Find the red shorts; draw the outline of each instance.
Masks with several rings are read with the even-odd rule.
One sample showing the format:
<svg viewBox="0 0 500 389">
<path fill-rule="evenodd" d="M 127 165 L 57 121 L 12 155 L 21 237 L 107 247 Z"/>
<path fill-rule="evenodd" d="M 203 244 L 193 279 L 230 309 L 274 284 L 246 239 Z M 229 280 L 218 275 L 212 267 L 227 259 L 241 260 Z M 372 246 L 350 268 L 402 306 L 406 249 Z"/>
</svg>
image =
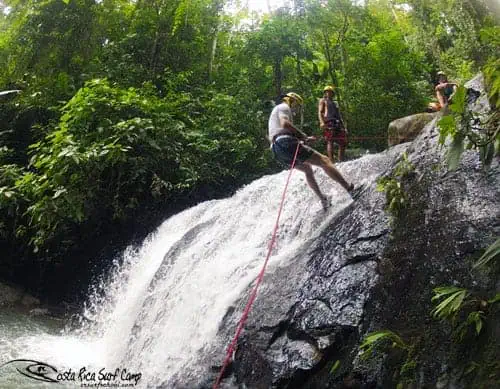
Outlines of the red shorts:
<svg viewBox="0 0 500 389">
<path fill-rule="evenodd" d="M 338 145 L 342 147 L 347 145 L 348 141 L 347 140 L 347 134 L 345 130 L 346 129 L 340 128 L 327 128 L 329 129 L 325 129 L 323 134 L 326 141 L 329 142 L 334 142 L 338 144 Z"/>
</svg>

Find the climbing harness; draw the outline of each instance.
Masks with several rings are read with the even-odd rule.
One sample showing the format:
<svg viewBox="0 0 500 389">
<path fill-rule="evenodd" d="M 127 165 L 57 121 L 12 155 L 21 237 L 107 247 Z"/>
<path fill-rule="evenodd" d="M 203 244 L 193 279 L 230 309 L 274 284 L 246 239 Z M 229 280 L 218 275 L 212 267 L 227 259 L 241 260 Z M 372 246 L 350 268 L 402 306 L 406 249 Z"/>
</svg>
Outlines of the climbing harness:
<svg viewBox="0 0 500 389">
<path fill-rule="evenodd" d="M 226 356 L 219 374 L 213 386 L 213 389 L 218 389 L 220 383 L 222 379 L 225 370 L 230 361 L 238 340 L 248 316 L 257 294 L 258 288 L 262 281 L 268 261 L 271 255 L 272 249 L 275 244 L 279 221 L 284 203 L 286 193 L 288 186 L 296 161 L 299 149 L 301 143 L 298 141 L 295 153 L 283 192 L 279 209 L 271 240 L 268 247 L 268 252 L 261 270 L 257 277 L 256 282 L 251 293 L 240 320 L 238 323 L 235 335 L 227 350 Z"/>
</svg>

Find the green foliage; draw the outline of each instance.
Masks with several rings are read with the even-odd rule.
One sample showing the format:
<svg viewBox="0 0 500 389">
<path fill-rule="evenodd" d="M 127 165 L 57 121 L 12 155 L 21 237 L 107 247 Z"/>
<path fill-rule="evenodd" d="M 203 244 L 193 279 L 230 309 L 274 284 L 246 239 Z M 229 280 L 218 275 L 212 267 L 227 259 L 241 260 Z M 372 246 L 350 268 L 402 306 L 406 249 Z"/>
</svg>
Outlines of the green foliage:
<svg viewBox="0 0 500 389">
<path fill-rule="evenodd" d="M 385 210 L 389 212 L 394 218 L 398 218 L 403 210 L 408 206 L 408 196 L 404 188 L 404 184 L 403 182 L 406 177 L 414 171 L 414 166 L 408 159 L 406 152 L 404 152 L 400 160 L 396 165 L 391 175 L 382 177 L 377 180 L 377 190 L 386 193 L 386 201 Z"/>
<path fill-rule="evenodd" d="M 453 97 L 452 102 L 449 106 L 450 111 L 458 116 L 459 115 L 463 115 L 466 111 L 466 107 L 467 101 L 466 96 L 467 92 L 464 86 L 460 85 L 457 89 L 457 90 Z"/>
<path fill-rule="evenodd" d="M 491 54 L 487 62 L 483 67 L 483 71 L 485 78 L 485 83 L 488 90 L 489 98 L 491 103 L 497 110 L 500 109 L 500 58 L 498 58 L 498 50 L 500 50 L 500 26 L 485 27 L 481 31 L 481 39 L 482 43 L 491 48 Z"/>
<path fill-rule="evenodd" d="M 483 321 L 485 320 L 484 313 L 481 311 L 474 311 L 470 313 L 469 314 L 466 321 L 467 326 L 468 325 L 473 325 L 475 329 L 477 335 L 479 335 L 480 334 L 483 327 Z"/>
<path fill-rule="evenodd" d="M 26 201 L 20 193 L 15 189 L 16 182 L 22 177 L 24 173 L 23 169 L 16 165 L 10 164 L 4 164 L 0 166 L 0 209 L 2 217 L 0 219 L 0 237 L 6 240 L 10 239 L 15 240 L 15 229 L 21 214 L 22 209 L 26 206 Z"/>
<path fill-rule="evenodd" d="M 500 59 L 492 59 L 485 65 L 484 70 L 485 79 L 488 90 L 490 100 L 492 104 L 497 110 L 500 109 Z"/>
<path fill-rule="evenodd" d="M 482 158 L 489 160 L 492 159 L 492 155 L 500 155 L 500 60 L 498 57 L 498 52 L 500 49 L 500 26 L 494 26 L 489 28 L 484 28 L 481 32 L 481 36 L 482 40 L 487 46 L 491 47 L 491 54 L 487 62 L 484 66 L 483 71 L 485 79 L 485 83 L 488 93 L 489 99 L 491 104 L 496 110 L 490 117 L 487 124 L 491 135 L 492 141 L 483 152 Z"/>
<path fill-rule="evenodd" d="M 411 23 L 402 26 L 406 32 L 408 42 L 415 50 L 423 51 L 425 56 L 435 69 L 444 70 L 460 82 L 470 79 L 480 68 L 487 59 L 491 51 L 480 42 L 481 29 L 494 24 L 493 17 L 494 10 L 489 8 L 486 2 L 457 0 L 443 0 L 431 1 L 410 0 L 408 1 L 398 1 L 398 3 L 405 3 L 411 6 L 411 10 L 408 12 Z M 403 11 L 400 17 L 405 17 Z"/>
<path fill-rule="evenodd" d="M 491 304 L 495 304 L 499 302 L 500 302 L 500 293 L 497 293 L 494 297 L 488 300 L 488 303 Z"/>
<path fill-rule="evenodd" d="M 412 348 L 404 364 L 402 365 L 399 373 L 400 377 L 400 381 L 398 387 L 400 384 L 402 388 L 409 384 L 413 384 L 416 380 L 416 373 L 418 365 L 416 360 L 412 358 L 414 350 Z"/>
<path fill-rule="evenodd" d="M 366 135 L 378 137 L 386 134 L 388 123 L 394 119 L 421 111 L 424 104 L 423 96 L 419 82 L 422 78 L 424 67 L 422 60 L 417 53 L 409 51 L 400 32 L 391 30 L 378 33 L 372 36 L 369 43 L 365 44 L 360 42 L 353 46 L 351 50 L 355 55 L 354 59 L 347 65 L 346 74 L 345 92 L 348 108 L 349 106 L 347 117 L 349 125 L 357 134 L 362 127 Z"/>
<path fill-rule="evenodd" d="M 176 100 L 158 98 L 149 84 L 141 90 L 133 88 L 122 89 L 105 80 L 97 79 L 86 83 L 62 109 L 59 121 L 48 126 L 46 139 L 31 145 L 30 169 L 4 188 L 3 195 L 10 203 L 3 205 L 11 210 L 18 198 L 25 200 L 26 209 L 22 210 L 24 221 L 16 227 L 16 234 L 23 233 L 30 237 L 29 243 L 35 251 L 48 247 L 62 237 L 72 235 L 77 225 L 97 223 L 97 228 L 107 221 L 125 222 L 134 216 L 138 210 L 152 204 L 160 205 L 179 198 L 185 193 L 207 185 L 221 185 L 230 181 L 242 182 L 241 170 L 246 170 L 247 177 L 263 168 L 264 160 L 258 158 L 249 121 L 239 122 L 250 114 L 234 97 L 212 92 L 210 98 L 198 100 L 187 94 Z M 199 112 L 198 117 L 189 117 L 190 112 Z M 4 175 L 11 171 L 6 169 Z"/>
<path fill-rule="evenodd" d="M 487 317 L 484 311 L 479 310 L 469 312 L 464 320 L 458 323 L 454 331 L 454 336 L 457 341 L 463 342 L 469 332 L 473 333 L 475 337 L 479 336 L 484 327 L 486 323 Z"/>
<path fill-rule="evenodd" d="M 399 377 L 399 382 L 398 387 L 404 387 L 404 385 L 415 381 L 415 376 L 417 365 L 417 361 L 414 359 L 415 345 L 406 343 L 399 335 L 392 331 L 388 330 L 382 330 L 370 333 L 366 335 L 360 347 L 361 352 L 361 358 L 365 359 L 374 357 L 378 353 L 386 353 L 394 349 L 401 350 L 405 355 L 405 361 L 401 364 L 397 374 Z"/>
<path fill-rule="evenodd" d="M 447 319 L 455 319 L 457 314 L 463 306 L 465 300 L 470 294 L 467 289 L 451 286 L 441 287 L 433 289 L 434 293 L 435 293 L 431 301 L 433 302 L 441 300 L 437 306 L 433 309 L 431 313 L 434 317 L 442 320 Z"/>
<path fill-rule="evenodd" d="M 431 301 L 437 304 L 431 312 L 433 317 L 444 321 L 450 321 L 454 329 L 454 335 L 458 341 L 463 341 L 471 328 L 475 336 L 479 336 L 484 328 L 493 309 L 500 300 L 500 295 L 498 294 L 492 298 L 488 299 L 480 299 L 472 297 L 470 291 L 464 288 L 452 286 L 439 287 L 434 289 L 434 295 Z"/>
<path fill-rule="evenodd" d="M 405 343 L 400 336 L 392 331 L 388 330 L 383 330 L 370 333 L 365 336 L 361 345 L 360 344 L 360 349 L 362 352 L 362 358 L 368 358 L 372 357 L 377 350 L 383 350 L 387 348 L 387 347 L 396 348 L 407 351 L 410 349 L 410 346 Z"/>
<path fill-rule="evenodd" d="M 467 103 L 467 94 L 466 90 L 463 86 L 459 86 L 449 106 L 449 114 L 442 117 L 437 123 L 440 129 L 440 136 L 439 141 L 441 145 L 444 145 L 447 138 L 451 137 L 451 142 L 447 151 L 447 161 L 448 169 L 452 171 L 458 168 L 461 156 L 465 149 L 475 149 L 479 151 L 480 158 L 486 169 L 490 165 L 496 152 L 494 144 L 500 140 L 500 127 L 498 123 L 498 113 L 494 112 L 485 120 L 482 121 L 469 110 Z"/>
<path fill-rule="evenodd" d="M 329 372 L 331 375 L 335 375 L 341 364 L 340 360 L 336 360 L 332 365 L 332 366 L 329 371 Z"/>
<path fill-rule="evenodd" d="M 491 262 L 496 261 L 500 258 L 500 239 L 499 237 L 492 245 L 487 248 L 485 252 L 474 265 L 474 269 L 475 268 L 486 266 L 491 263 Z"/>
</svg>

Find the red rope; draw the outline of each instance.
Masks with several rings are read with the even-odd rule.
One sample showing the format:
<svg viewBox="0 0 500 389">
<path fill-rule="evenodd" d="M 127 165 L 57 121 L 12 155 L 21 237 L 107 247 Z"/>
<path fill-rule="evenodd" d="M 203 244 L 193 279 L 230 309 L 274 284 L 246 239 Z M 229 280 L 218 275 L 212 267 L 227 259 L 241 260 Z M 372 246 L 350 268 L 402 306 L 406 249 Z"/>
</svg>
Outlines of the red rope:
<svg viewBox="0 0 500 389">
<path fill-rule="evenodd" d="M 377 139 L 398 140 L 401 138 L 397 137 L 379 136 L 349 136 L 348 134 L 347 139 L 350 140 L 362 140 Z M 345 139 L 342 137 L 332 137 L 333 140 L 339 140 Z"/>
<path fill-rule="evenodd" d="M 237 327 L 235 335 L 228 348 L 226 356 L 219 374 L 216 381 L 213 386 L 213 389 L 218 389 L 220 383 L 224 372 L 229 363 L 236 346 L 239 337 L 242 331 L 254 301 L 257 295 L 258 288 L 262 281 L 268 261 L 271 255 L 272 249 L 275 243 L 280 218 L 289 182 L 295 165 L 300 143 L 298 143 L 290 170 L 282 196 L 278 214 L 269 246 L 266 258 L 262 268 L 256 280 L 256 283 L 249 298 Z"/>
</svg>

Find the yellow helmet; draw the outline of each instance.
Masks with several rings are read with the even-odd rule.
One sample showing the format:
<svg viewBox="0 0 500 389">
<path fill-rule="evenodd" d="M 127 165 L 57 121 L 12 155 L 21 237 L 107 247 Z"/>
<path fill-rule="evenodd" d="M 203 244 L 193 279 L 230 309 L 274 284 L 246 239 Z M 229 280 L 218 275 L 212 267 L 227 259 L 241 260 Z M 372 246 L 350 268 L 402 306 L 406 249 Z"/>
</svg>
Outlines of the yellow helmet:
<svg viewBox="0 0 500 389">
<path fill-rule="evenodd" d="M 302 106 L 303 104 L 303 100 L 301 96 L 293 92 L 290 92 L 285 95 L 285 99 L 288 98 L 290 104 L 294 103 L 297 105 Z"/>
<path fill-rule="evenodd" d="M 323 92 L 330 91 L 334 92 L 334 86 L 332 85 L 327 85 L 329 86 L 325 86 L 325 89 L 324 87 Z"/>
</svg>

